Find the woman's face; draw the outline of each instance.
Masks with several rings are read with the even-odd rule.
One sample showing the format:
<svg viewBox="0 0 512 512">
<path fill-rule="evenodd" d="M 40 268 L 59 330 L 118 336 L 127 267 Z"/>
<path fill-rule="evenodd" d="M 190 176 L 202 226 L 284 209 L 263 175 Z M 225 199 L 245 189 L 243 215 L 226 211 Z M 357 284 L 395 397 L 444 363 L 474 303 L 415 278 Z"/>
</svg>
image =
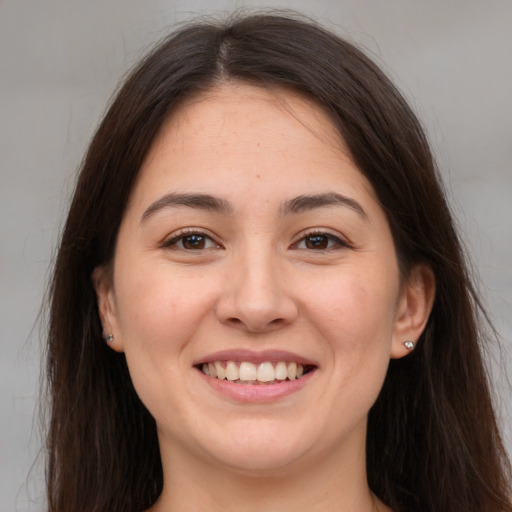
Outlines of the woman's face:
<svg viewBox="0 0 512 512">
<path fill-rule="evenodd" d="M 290 91 L 269 91 L 244 84 L 227 84 L 187 101 L 167 120 L 147 157 L 134 188 L 120 228 L 111 279 L 98 269 L 94 275 L 104 329 L 114 334 L 113 349 L 124 351 L 136 391 L 156 420 L 163 458 L 171 456 L 255 473 L 297 467 L 323 458 L 352 455 L 360 459 L 364 449 L 367 415 L 381 388 L 390 357 L 400 357 L 407 352 L 401 343 L 420 333 L 412 328 L 413 286 L 401 285 L 394 246 L 387 220 L 368 181 L 357 169 L 326 114 L 313 103 Z"/>
</svg>

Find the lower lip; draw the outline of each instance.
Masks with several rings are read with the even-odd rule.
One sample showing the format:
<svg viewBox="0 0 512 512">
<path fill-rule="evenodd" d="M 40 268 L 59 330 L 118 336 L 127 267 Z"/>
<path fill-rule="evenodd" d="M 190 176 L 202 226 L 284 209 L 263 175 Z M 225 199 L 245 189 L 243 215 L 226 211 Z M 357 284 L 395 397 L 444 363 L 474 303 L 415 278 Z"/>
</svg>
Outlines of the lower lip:
<svg viewBox="0 0 512 512">
<path fill-rule="evenodd" d="M 288 380 L 273 384 L 238 384 L 231 381 L 214 378 L 206 375 L 200 370 L 198 370 L 204 381 L 218 393 L 226 397 L 242 403 L 266 403 L 275 401 L 299 391 L 308 383 L 316 372 L 316 370 L 311 371 L 300 378 L 288 382 Z"/>
</svg>

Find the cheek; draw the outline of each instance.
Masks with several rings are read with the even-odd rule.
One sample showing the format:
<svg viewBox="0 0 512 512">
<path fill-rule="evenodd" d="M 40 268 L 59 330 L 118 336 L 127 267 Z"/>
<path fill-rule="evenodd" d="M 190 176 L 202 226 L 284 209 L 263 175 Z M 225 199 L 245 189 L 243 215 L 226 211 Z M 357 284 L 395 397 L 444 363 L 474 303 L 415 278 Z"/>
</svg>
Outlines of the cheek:
<svg viewBox="0 0 512 512">
<path fill-rule="evenodd" d="M 320 332 L 331 361 L 337 382 L 336 389 L 345 391 L 340 396 L 341 401 L 347 392 L 353 399 L 360 397 L 363 408 L 371 406 L 379 391 L 388 368 L 391 352 L 397 284 L 382 278 L 380 283 L 373 279 L 372 272 L 366 272 L 366 278 L 354 271 L 332 280 L 322 288 L 323 293 L 316 293 L 310 303 L 312 308 L 311 317 L 315 319 L 316 327 Z"/>
<path fill-rule="evenodd" d="M 329 406 L 330 421 L 327 434 L 335 438 L 345 435 L 365 420 L 381 389 L 389 366 L 394 313 L 395 287 L 391 282 L 377 287 L 370 271 L 366 272 L 367 278 L 362 278 L 359 273 L 354 270 L 332 278 L 310 289 L 311 293 L 310 307 L 308 315 L 322 341 L 326 355 L 324 360 L 328 362 L 324 369 L 329 378 L 323 394 Z"/>
<path fill-rule="evenodd" d="M 161 421 L 171 424 L 177 421 L 168 411 L 181 409 L 181 393 L 170 393 L 174 389 L 182 389 L 186 365 L 189 358 L 185 357 L 191 341 L 197 333 L 200 316 L 205 314 L 206 308 L 207 294 L 197 293 L 190 289 L 191 280 L 182 280 L 171 274 L 169 266 L 161 262 L 150 262 L 143 265 L 128 260 L 120 261 L 116 269 L 115 285 L 117 316 L 127 363 L 133 384 L 140 398 L 153 416 Z"/>
<path fill-rule="evenodd" d="M 383 344 L 386 340 L 390 342 L 393 329 L 397 284 L 386 279 L 379 282 L 372 273 L 367 271 L 362 276 L 357 272 L 348 272 L 340 276 L 333 276 L 314 289 L 310 288 L 311 295 L 308 302 L 313 317 L 317 319 L 317 325 L 322 331 L 326 338 L 336 345 L 339 350 L 353 352 L 368 349 Z"/>
<path fill-rule="evenodd" d="M 197 327 L 199 320 L 211 306 L 206 284 L 200 277 L 193 280 L 175 275 L 165 262 L 150 262 L 143 266 L 130 265 L 130 261 L 119 265 L 116 289 L 116 300 L 119 322 L 126 351 L 138 350 L 142 348 L 150 353 L 176 350 L 183 346 Z"/>
</svg>

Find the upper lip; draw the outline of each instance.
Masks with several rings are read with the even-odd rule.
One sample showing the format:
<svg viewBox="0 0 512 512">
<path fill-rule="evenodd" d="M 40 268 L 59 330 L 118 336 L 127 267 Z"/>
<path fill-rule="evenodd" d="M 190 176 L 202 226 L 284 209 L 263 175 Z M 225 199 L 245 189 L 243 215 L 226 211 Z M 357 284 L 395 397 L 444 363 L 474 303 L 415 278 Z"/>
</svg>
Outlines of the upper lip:
<svg viewBox="0 0 512 512">
<path fill-rule="evenodd" d="M 295 362 L 302 365 L 319 366 L 316 362 L 309 358 L 288 351 L 276 349 L 269 349 L 258 351 L 241 348 L 239 349 L 231 349 L 218 351 L 204 356 L 194 362 L 194 366 L 199 364 L 220 361 L 250 362 L 254 364 L 259 364 L 265 362 L 277 362 L 281 361 L 288 362 Z"/>
</svg>

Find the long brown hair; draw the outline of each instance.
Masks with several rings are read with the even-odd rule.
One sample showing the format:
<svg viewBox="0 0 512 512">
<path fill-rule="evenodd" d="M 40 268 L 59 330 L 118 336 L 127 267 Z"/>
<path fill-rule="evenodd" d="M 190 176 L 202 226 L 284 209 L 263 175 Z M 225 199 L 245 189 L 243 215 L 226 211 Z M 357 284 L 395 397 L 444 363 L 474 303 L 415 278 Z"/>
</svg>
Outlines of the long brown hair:
<svg viewBox="0 0 512 512">
<path fill-rule="evenodd" d="M 138 512 L 152 505 L 162 490 L 162 473 L 155 422 L 134 392 L 123 355 L 114 352 L 104 345 L 91 276 L 93 269 L 112 260 L 119 225 L 137 174 L 155 136 L 171 111 L 186 97 L 226 80 L 290 88 L 308 95 L 328 112 L 362 173 L 371 182 L 386 213 L 392 231 L 403 276 L 417 262 L 429 265 L 435 274 L 437 290 L 432 315 L 413 355 L 391 362 L 383 389 L 368 418 L 367 465 L 369 484 L 374 493 L 396 511 L 459 512 L 512 512 L 509 487 L 510 467 L 498 432 L 481 352 L 480 303 L 472 285 L 426 138 L 418 121 L 396 88 L 359 49 L 314 24 L 291 16 L 256 15 L 218 23 L 194 23 L 165 39 L 135 68 L 117 94 L 96 133 L 83 162 L 58 253 L 50 291 L 47 373 L 51 406 L 47 440 L 48 507 L 51 512 L 107 511 Z"/>
</svg>

